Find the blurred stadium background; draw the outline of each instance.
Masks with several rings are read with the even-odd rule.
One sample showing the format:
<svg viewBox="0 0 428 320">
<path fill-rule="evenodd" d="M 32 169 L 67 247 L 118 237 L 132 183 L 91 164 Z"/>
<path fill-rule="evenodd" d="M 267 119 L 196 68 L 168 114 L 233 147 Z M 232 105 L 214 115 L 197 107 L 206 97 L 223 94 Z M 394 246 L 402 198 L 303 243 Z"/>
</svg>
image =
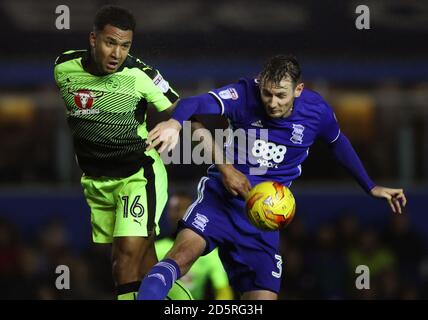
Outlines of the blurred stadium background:
<svg viewBox="0 0 428 320">
<path fill-rule="evenodd" d="M 278 53 L 294 53 L 300 61 L 306 85 L 320 92 L 332 105 L 344 131 L 352 142 L 373 179 L 380 184 L 406 188 L 408 206 L 405 215 L 393 216 L 387 204 L 368 197 L 332 158 L 323 144 L 315 144 L 303 168 L 303 175 L 293 185 L 298 211 L 294 222 L 282 233 L 284 268 L 282 299 L 426 299 L 428 295 L 428 218 L 426 204 L 428 196 L 428 3 L 423 0 L 364 1 L 371 11 L 371 30 L 356 30 L 355 25 L 357 1 L 294 1 L 264 0 L 110 1 L 2 0 L 0 4 L 0 27 L 2 46 L 0 56 L 0 299 L 114 299 L 110 272 L 109 249 L 91 244 L 89 211 L 81 192 L 79 182 L 80 172 L 75 163 L 64 115 L 64 107 L 53 81 L 53 64 L 56 56 L 65 50 L 86 48 L 94 12 L 103 4 L 114 3 L 131 9 L 139 22 L 132 53 L 160 70 L 183 97 L 237 80 L 241 76 L 255 75 L 266 57 Z M 168 167 L 170 178 L 170 193 L 187 192 L 193 195 L 197 181 L 205 172 L 206 166 L 182 165 Z M 55 287 L 55 267 L 62 263 L 71 268 L 71 290 L 58 291 Z M 371 272 L 371 290 L 355 290 L 355 267 L 361 264 L 369 265 Z M 61 4 L 69 5 L 71 15 L 71 30 L 56 30 L 55 25 L 55 8 Z M 168 115 L 150 113 L 150 124 L 155 123 Z M 218 119 L 206 118 L 207 126 L 213 125 Z"/>
</svg>

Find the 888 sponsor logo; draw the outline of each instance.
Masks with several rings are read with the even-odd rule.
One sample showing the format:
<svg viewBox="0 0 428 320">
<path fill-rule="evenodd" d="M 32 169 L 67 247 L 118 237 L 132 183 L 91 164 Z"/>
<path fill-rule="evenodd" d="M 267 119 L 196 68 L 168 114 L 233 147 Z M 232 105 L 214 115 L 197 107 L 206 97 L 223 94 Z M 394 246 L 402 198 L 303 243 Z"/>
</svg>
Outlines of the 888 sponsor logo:
<svg viewBox="0 0 428 320">
<path fill-rule="evenodd" d="M 252 155 L 257 158 L 257 162 L 260 166 L 264 166 L 270 168 L 277 168 L 278 164 L 282 162 L 287 151 L 287 147 L 283 145 L 276 145 L 275 143 L 269 142 L 260 139 L 254 140 L 252 151 Z"/>
</svg>

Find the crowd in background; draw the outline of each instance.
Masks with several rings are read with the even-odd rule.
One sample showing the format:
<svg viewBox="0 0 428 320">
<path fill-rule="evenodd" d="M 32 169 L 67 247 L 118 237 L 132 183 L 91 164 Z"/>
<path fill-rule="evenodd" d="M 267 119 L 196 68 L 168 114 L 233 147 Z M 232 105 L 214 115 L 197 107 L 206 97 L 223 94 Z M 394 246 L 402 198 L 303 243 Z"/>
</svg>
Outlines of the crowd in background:
<svg viewBox="0 0 428 320">
<path fill-rule="evenodd" d="M 406 215 L 391 216 L 389 224 L 382 228 L 361 224 L 357 217 L 345 212 L 339 219 L 327 221 L 314 232 L 308 231 L 299 216 L 281 233 L 281 247 L 284 263 L 280 299 L 428 299 L 428 253 L 427 246 L 420 234 L 413 231 Z M 114 299 L 114 287 L 111 275 L 109 245 L 96 245 L 89 242 L 85 248 L 73 248 L 70 242 L 72 236 L 63 221 L 54 219 L 44 227 L 29 234 L 23 234 L 18 226 L 3 218 L 0 223 L 0 299 Z M 70 271 L 70 290 L 58 290 L 55 285 L 58 275 L 56 268 L 60 265 L 67 265 Z M 355 283 L 358 276 L 355 269 L 359 265 L 366 265 L 370 272 L 369 283 L 370 289 L 357 289 Z M 205 298 L 212 299 L 212 288 L 207 285 Z"/>
<path fill-rule="evenodd" d="M 339 219 L 325 223 L 313 234 L 306 232 L 304 224 L 297 219 L 282 234 L 282 247 L 284 259 L 284 270 L 283 285 L 280 297 L 286 299 L 428 299 L 428 256 L 427 245 L 419 234 L 415 233 L 410 227 L 408 218 L 404 215 L 391 217 L 388 225 L 381 229 L 370 226 L 362 226 L 356 217 L 346 213 Z M 356 272 L 358 265 L 364 265 L 368 267 L 370 274 L 369 289 L 356 289 L 356 279 L 361 274 Z"/>
</svg>

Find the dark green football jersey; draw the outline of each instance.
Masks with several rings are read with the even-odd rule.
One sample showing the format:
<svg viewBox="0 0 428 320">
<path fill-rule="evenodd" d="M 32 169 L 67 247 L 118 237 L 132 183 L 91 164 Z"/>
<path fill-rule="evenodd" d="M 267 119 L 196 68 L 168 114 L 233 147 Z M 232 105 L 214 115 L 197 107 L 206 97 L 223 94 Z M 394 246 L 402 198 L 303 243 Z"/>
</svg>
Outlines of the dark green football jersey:
<svg viewBox="0 0 428 320">
<path fill-rule="evenodd" d="M 129 55 L 117 72 L 103 76 L 97 76 L 87 72 L 85 67 L 91 58 L 88 50 L 66 51 L 56 59 L 54 73 L 56 82 L 66 106 L 67 114 L 67 119 L 72 135 L 75 151 L 79 165 L 85 174 L 92 176 L 125 177 L 135 173 L 141 167 L 154 161 L 160 161 L 160 156 L 156 152 L 146 152 L 145 140 L 148 133 L 146 127 L 146 112 L 148 104 L 153 104 L 158 111 L 162 111 L 168 108 L 178 99 L 178 95 L 157 70 L 147 65 L 140 60 Z"/>
</svg>

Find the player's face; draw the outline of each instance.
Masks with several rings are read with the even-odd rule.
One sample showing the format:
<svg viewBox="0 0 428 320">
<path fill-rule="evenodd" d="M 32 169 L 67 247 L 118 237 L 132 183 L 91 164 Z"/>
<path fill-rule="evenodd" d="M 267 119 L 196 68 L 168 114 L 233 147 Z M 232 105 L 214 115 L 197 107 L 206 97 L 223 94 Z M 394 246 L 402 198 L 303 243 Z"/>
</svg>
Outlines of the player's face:
<svg viewBox="0 0 428 320">
<path fill-rule="evenodd" d="M 285 78 L 279 82 L 281 83 L 274 83 L 270 81 L 266 81 L 262 82 L 260 86 L 261 98 L 266 112 L 269 117 L 274 118 L 279 118 L 288 117 L 291 113 L 294 101 L 295 98 L 300 96 L 303 89 L 303 83 L 300 83 L 296 86 L 291 79 Z"/>
<path fill-rule="evenodd" d="M 124 30 L 107 24 L 102 31 L 96 32 L 91 32 L 90 37 L 90 43 L 92 50 L 93 58 L 95 62 L 97 70 L 100 74 L 110 74 L 116 72 L 125 60 L 129 52 L 132 42 L 133 32 L 130 30 Z"/>
</svg>

